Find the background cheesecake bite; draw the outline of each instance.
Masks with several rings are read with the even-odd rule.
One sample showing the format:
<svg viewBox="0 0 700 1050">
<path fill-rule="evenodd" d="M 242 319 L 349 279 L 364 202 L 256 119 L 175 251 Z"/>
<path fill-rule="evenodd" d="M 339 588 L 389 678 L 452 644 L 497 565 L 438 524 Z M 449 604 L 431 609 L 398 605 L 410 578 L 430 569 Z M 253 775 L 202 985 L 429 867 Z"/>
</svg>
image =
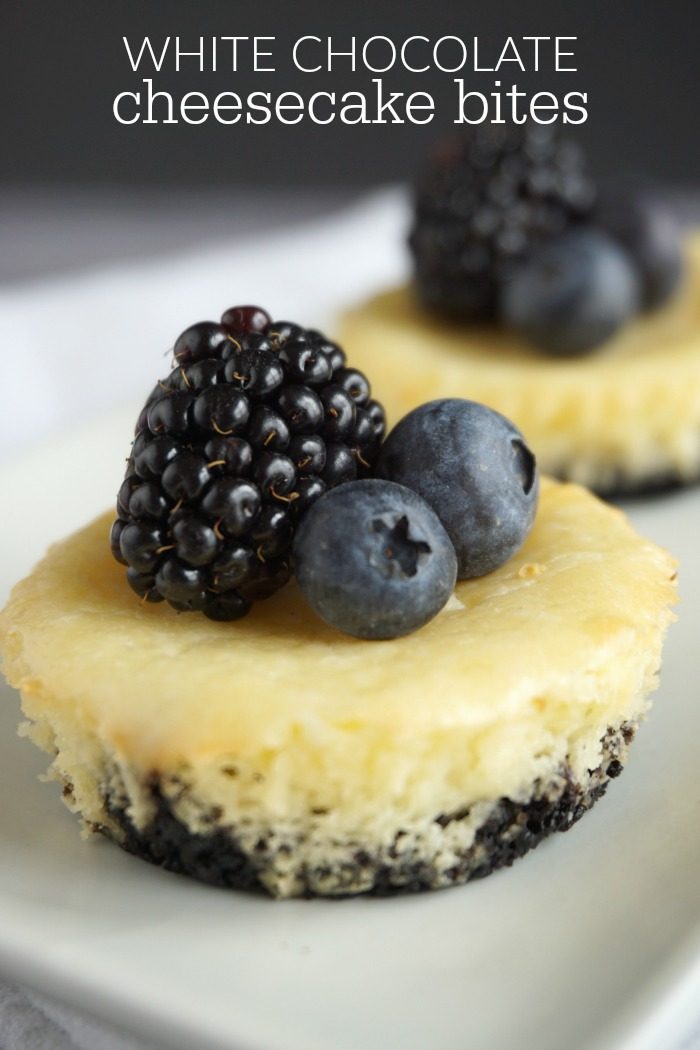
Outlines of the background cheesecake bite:
<svg viewBox="0 0 700 1050">
<path fill-rule="evenodd" d="M 692 236 L 686 242 L 687 272 L 682 286 L 667 305 L 653 314 L 643 314 L 626 326 L 601 349 L 587 356 L 559 359 L 536 353 L 521 339 L 485 324 L 467 326 L 432 315 L 422 308 L 409 287 L 382 293 L 344 314 L 339 335 L 360 368 L 371 368 L 375 388 L 393 425 L 408 409 L 432 397 L 468 397 L 486 404 L 513 420 L 527 438 L 544 472 L 587 485 L 602 494 L 643 493 L 700 479 L 700 236 Z"/>
<path fill-rule="evenodd" d="M 488 576 L 459 583 L 447 607 L 416 635 L 387 642 L 360 642 L 318 622 L 292 583 L 235 624 L 216 623 L 201 616 L 180 616 L 164 604 L 136 603 L 105 543 L 110 519 L 104 517 L 53 548 L 31 575 L 16 587 L 0 621 L 5 673 L 21 693 L 28 735 L 51 756 L 51 774 L 63 785 L 63 798 L 86 825 L 154 863 L 221 885 L 265 890 L 276 896 L 392 892 L 455 885 L 509 863 L 553 830 L 569 828 L 621 770 L 656 677 L 675 590 L 674 564 L 667 554 L 635 534 L 621 514 L 577 487 L 544 482 L 535 524 L 520 552 Z"/>
<path fill-rule="evenodd" d="M 413 283 L 379 293 L 342 316 L 339 335 L 360 368 L 371 368 L 377 396 L 383 398 L 391 425 L 415 405 L 434 398 L 463 397 L 482 402 L 508 416 L 524 432 L 545 472 L 582 483 L 605 495 L 645 492 L 694 481 L 700 476 L 700 236 L 689 233 L 683 241 L 667 206 L 647 190 L 617 185 L 596 186 L 578 149 L 548 128 L 478 127 L 439 148 L 416 189 L 414 215 L 409 239 L 413 262 Z"/>
</svg>

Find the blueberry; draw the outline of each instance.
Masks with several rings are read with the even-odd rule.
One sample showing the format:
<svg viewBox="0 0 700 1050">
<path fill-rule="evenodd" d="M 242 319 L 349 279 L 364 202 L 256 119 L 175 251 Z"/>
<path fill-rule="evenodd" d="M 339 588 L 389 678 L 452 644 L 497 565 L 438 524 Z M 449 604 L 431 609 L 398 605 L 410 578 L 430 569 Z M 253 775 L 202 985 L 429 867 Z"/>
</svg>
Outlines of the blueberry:
<svg viewBox="0 0 700 1050">
<path fill-rule="evenodd" d="M 330 625 L 356 637 L 367 639 L 387 639 L 402 636 L 418 629 L 434 617 L 449 599 L 455 584 L 457 565 L 455 552 L 445 530 L 432 509 L 416 493 L 400 485 L 375 479 L 345 483 L 321 496 L 307 512 L 296 532 L 293 549 L 298 584 L 313 610 Z"/>
<path fill-rule="evenodd" d="M 538 476 L 535 459 L 518 429 L 505 417 L 481 404 L 461 399 L 444 399 L 422 405 L 405 416 L 390 433 L 381 450 L 375 471 L 377 475 L 413 489 L 427 501 L 443 523 L 457 553 L 459 579 L 484 575 L 501 565 L 519 549 L 531 528 L 535 515 L 538 497 Z"/>
<path fill-rule="evenodd" d="M 610 187 L 601 194 L 593 220 L 629 253 L 640 277 L 642 304 L 645 309 L 654 309 L 666 302 L 678 287 L 682 274 L 681 234 L 678 224 L 663 202 L 640 190 Z"/>
<path fill-rule="evenodd" d="M 542 244 L 512 274 L 503 285 L 500 302 L 501 320 L 537 347 L 553 355 L 570 356 L 590 351 L 610 338 L 638 310 L 640 293 L 639 281 L 628 255 L 606 235 L 593 230 L 576 230 Z"/>
</svg>

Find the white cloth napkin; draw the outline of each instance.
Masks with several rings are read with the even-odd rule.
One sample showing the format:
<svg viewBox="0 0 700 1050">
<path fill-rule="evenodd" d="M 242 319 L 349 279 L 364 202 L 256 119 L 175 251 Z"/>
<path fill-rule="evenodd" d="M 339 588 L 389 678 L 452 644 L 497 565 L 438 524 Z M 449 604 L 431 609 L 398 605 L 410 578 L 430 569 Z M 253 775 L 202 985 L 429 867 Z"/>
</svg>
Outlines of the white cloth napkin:
<svg viewBox="0 0 700 1050">
<path fill-rule="evenodd" d="M 158 1050 L 154 1044 L 143 1042 L 119 1032 L 102 1023 L 43 996 L 10 984 L 0 983 L 0 1050 Z"/>
</svg>

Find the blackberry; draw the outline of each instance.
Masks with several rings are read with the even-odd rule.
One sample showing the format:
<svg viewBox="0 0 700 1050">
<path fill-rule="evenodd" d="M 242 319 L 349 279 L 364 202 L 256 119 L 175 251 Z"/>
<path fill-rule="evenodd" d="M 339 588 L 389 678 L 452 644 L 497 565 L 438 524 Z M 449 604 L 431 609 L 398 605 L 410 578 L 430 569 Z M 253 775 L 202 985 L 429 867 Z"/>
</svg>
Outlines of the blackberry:
<svg viewBox="0 0 700 1050">
<path fill-rule="evenodd" d="M 115 559 L 127 567 L 127 582 L 144 602 L 166 601 L 179 612 L 200 611 L 215 620 L 231 620 L 247 614 L 253 602 L 270 596 L 289 579 L 292 540 L 303 515 L 327 490 L 347 480 L 368 475 L 377 457 L 385 429 L 384 408 L 372 398 L 368 378 L 347 366 L 344 352 L 321 333 L 288 321 L 274 321 L 258 306 L 236 306 L 225 312 L 220 323 L 205 321 L 189 327 L 176 339 L 172 373 L 155 386 L 137 420 L 134 440 L 117 501 L 117 515 L 109 541 Z"/>
<path fill-rule="evenodd" d="M 588 219 L 595 203 L 595 188 L 584 167 L 582 154 L 573 142 L 559 140 L 553 126 L 475 125 L 464 134 L 443 144 L 417 188 L 413 223 L 409 238 L 418 292 L 425 306 L 460 319 L 480 321 L 496 321 L 500 287 L 509 278 L 515 264 L 527 257 L 534 245 Z"/>
</svg>

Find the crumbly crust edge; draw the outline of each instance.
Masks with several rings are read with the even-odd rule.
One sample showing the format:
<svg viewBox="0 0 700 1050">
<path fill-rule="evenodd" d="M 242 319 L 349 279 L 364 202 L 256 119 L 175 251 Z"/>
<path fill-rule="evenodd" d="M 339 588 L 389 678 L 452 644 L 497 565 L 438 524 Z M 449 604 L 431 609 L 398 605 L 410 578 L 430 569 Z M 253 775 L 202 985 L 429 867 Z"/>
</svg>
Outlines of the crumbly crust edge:
<svg viewBox="0 0 700 1050">
<path fill-rule="evenodd" d="M 217 810 L 204 811 L 195 831 L 178 815 L 171 784 L 154 772 L 141 787 L 150 800 L 151 817 L 142 828 L 130 817 L 128 793 L 112 772 L 103 793 L 107 822 L 90 825 L 129 852 L 157 866 L 219 887 L 267 893 L 274 897 L 350 896 L 360 894 L 380 896 L 417 892 L 463 884 L 509 866 L 555 831 L 567 831 L 605 792 L 610 781 L 621 773 L 637 726 L 627 721 L 608 729 L 601 740 L 600 765 L 577 778 L 568 762 L 563 764 L 545 781 L 536 781 L 529 796 L 515 800 L 507 797 L 479 803 L 407 828 L 397 827 L 392 840 L 382 845 L 363 843 L 350 835 L 344 840 L 336 834 L 327 838 L 327 861 L 308 862 L 304 846 L 315 837 L 315 858 L 324 848 L 322 817 L 303 829 L 283 829 L 259 826 L 238 827 L 223 823 Z M 179 799 L 190 790 L 183 782 Z"/>
</svg>

